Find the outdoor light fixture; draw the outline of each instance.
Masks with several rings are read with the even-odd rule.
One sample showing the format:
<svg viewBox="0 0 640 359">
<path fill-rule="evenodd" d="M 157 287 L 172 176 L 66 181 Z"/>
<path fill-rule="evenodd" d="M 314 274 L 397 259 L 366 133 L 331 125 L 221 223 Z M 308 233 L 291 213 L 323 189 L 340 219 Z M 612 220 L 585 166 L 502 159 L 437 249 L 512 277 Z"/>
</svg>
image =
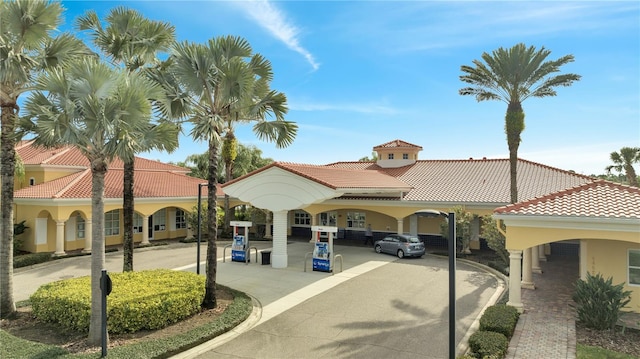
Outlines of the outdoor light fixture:
<svg viewBox="0 0 640 359">
<path fill-rule="evenodd" d="M 455 332 L 455 322 L 456 312 L 455 308 L 456 304 L 455 283 L 456 259 L 456 225 L 455 213 L 451 212 L 447 214 L 444 212 L 426 209 L 415 212 L 416 215 L 426 217 L 435 217 L 442 216 L 446 218 L 448 222 L 448 235 L 449 239 L 448 244 L 449 270 L 449 359 L 455 359 L 456 355 Z"/>
<path fill-rule="evenodd" d="M 198 230 L 197 239 L 197 262 L 196 273 L 200 275 L 200 254 L 201 232 L 201 210 L 202 188 L 204 186 L 208 186 L 208 183 L 200 183 L 198 186 L 198 197 L 197 220 L 197 232 Z"/>
</svg>

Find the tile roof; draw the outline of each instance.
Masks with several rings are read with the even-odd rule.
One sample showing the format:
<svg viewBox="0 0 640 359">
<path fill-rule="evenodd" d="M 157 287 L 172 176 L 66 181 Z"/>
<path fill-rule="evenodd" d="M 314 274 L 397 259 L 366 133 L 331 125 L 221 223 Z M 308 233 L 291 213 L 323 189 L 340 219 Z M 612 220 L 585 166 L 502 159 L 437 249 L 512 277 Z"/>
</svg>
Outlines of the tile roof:
<svg viewBox="0 0 640 359">
<path fill-rule="evenodd" d="M 16 151 L 25 165 L 42 165 L 68 167 L 78 167 L 89 168 L 90 164 L 88 160 L 77 148 L 70 146 L 62 146 L 57 148 L 49 149 L 34 146 L 32 141 L 20 141 L 16 147 Z M 135 157 L 135 168 L 139 169 L 163 171 L 171 171 L 184 173 L 188 173 L 190 169 L 179 166 L 146 159 L 139 157 Z M 124 167 L 123 163 L 118 157 L 109 164 L 109 169 L 115 169 Z"/>
<path fill-rule="evenodd" d="M 543 216 L 587 217 L 640 219 L 640 188 L 628 186 L 603 180 L 593 182 L 560 191 L 515 204 L 498 208 L 493 212 L 497 214 Z"/>
<path fill-rule="evenodd" d="M 26 165 L 57 166 L 61 168 L 78 168 L 78 172 L 50 181 L 14 191 L 14 198 L 28 198 L 51 199 L 57 198 L 72 199 L 91 199 L 92 178 L 88 160 L 76 147 L 64 146 L 53 149 L 46 149 L 33 146 L 33 141 L 21 141 L 16 146 L 16 150 Z M 198 193 L 198 184 L 208 182 L 205 180 L 185 175 L 191 170 L 187 168 L 137 157 L 134 166 L 134 197 L 142 198 L 196 197 Z M 109 169 L 105 177 L 105 198 L 122 198 L 123 178 L 123 162 L 116 158 L 109 165 Z M 219 184 L 216 196 L 224 196 Z M 205 197 L 207 190 L 203 190 Z"/>
<path fill-rule="evenodd" d="M 411 148 L 418 149 L 422 150 L 422 147 L 414 144 L 408 143 L 408 142 L 397 139 L 374 147 L 374 150 L 386 148 Z"/>
<path fill-rule="evenodd" d="M 326 186 L 333 189 L 386 189 L 408 191 L 411 187 L 403 182 L 379 170 L 370 170 L 346 168 L 333 168 L 321 165 L 299 164 L 284 162 L 274 162 L 269 165 L 240 178 L 227 182 L 227 184 L 234 183 L 242 179 L 247 177 L 274 167 L 280 168 Z"/>
<path fill-rule="evenodd" d="M 326 165 L 331 168 L 350 169 L 363 169 L 380 171 L 398 179 L 413 188 L 403 199 L 411 201 L 473 203 L 510 203 L 510 186 L 509 159 L 470 159 L 468 160 L 419 160 L 414 164 L 397 168 L 381 168 L 371 162 L 340 162 Z M 521 200 L 529 199 L 594 181 L 594 178 L 520 159 L 518 159 L 518 193 Z"/>
<path fill-rule="evenodd" d="M 206 183 L 206 180 L 166 171 L 138 171 L 134 172 L 134 198 L 141 198 L 198 197 L 198 183 Z M 56 198 L 67 199 L 91 199 L 92 181 L 91 171 L 87 169 L 73 174 L 37 185 L 20 189 L 14 192 L 14 198 L 29 198 L 52 199 Z M 104 198 L 122 198 L 123 178 L 123 169 L 109 169 L 105 177 L 105 187 Z M 218 186 L 217 196 L 225 196 Z M 203 196 L 206 196 L 206 191 L 203 187 Z"/>
</svg>

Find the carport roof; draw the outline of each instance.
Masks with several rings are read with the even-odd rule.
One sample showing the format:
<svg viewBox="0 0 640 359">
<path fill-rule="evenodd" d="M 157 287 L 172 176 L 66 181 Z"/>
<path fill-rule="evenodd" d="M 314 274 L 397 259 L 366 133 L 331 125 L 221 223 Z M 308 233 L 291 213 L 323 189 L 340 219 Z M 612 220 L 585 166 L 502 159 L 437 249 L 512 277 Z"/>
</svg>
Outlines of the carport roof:
<svg viewBox="0 0 640 359">
<path fill-rule="evenodd" d="M 640 219 L 640 188 L 633 187 L 603 180 L 599 180 L 594 182 L 585 184 L 508 206 L 498 208 L 493 212 L 499 215 L 550 216 L 633 219 Z"/>
</svg>

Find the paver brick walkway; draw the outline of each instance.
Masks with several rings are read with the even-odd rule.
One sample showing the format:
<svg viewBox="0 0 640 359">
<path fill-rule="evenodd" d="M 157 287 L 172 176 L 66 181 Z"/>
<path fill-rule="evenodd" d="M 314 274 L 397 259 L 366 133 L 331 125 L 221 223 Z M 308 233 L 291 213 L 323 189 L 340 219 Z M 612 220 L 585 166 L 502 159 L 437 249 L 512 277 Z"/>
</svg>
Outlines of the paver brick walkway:
<svg viewBox="0 0 640 359">
<path fill-rule="evenodd" d="M 542 274 L 533 273 L 533 279 L 536 290 L 522 289 L 522 299 L 525 311 L 520 317 L 513 336 L 510 342 L 506 358 L 511 359 L 576 359 L 576 349 L 575 310 L 569 305 L 573 303 L 571 297 L 575 283 L 579 276 L 579 265 L 577 257 L 561 256 L 550 256 L 546 262 L 541 262 Z"/>
</svg>

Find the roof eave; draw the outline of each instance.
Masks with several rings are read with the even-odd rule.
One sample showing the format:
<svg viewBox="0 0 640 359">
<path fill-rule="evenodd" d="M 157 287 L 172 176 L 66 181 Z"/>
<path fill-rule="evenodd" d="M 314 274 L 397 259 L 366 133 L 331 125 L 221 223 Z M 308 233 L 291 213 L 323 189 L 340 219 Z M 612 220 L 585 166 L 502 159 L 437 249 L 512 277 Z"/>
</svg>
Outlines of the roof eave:
<svg viewBox="0 0 640 359">
<path fill-rule="evenodd" d="M 599 217 L 597 216 L 584 216 L 532 215 L 516 214 L 494 213 L 493 217 L 498 220 L 503 220 L 506 226 L 521 227 L 550 228 L 599 230 L 605 229 L 614 231 L 631 232 L 640 233 L 640 218 Z"/>
</svg>

